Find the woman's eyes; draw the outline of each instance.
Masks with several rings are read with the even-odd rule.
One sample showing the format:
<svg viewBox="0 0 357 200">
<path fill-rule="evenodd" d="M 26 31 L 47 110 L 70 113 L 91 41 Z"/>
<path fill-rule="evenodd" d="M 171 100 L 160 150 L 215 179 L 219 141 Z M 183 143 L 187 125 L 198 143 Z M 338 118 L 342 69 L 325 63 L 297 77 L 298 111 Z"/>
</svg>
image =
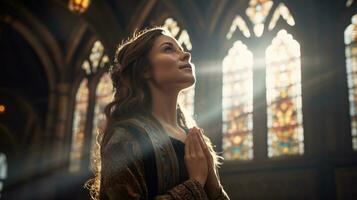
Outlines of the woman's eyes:
<svg viewBox="0 0 357 200">
<path fill-rule="evenodd" d="M 174 48 L 170 46 L 166 46 L 165 48 L 164 46 L 164 52 L 170 52 L 174 50 Z"/>
<path fill-rule="evenodd" d="M 170 53 L 175 51 L 179 52 L 183 52 L 181 50 L 176 48 L 172 46 L 165 46 L 163 49 L 164 52 L 166 53 Z"/>
</svg>

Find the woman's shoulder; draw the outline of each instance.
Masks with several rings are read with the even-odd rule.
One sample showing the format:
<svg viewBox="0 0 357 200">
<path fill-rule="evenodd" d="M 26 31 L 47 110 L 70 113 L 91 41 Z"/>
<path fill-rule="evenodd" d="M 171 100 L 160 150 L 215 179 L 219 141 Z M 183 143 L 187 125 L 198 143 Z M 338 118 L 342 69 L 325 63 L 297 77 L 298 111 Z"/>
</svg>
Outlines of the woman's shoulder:
<svg viewBox="0 0 357 200">
<path fill-rule="evenodd" d="M 110 132 L 106 132 L 111 134 L 107 136 L 107 142 L 105 143 L 103 142 L 101 147 L 102 149 L 102 156 L 109 158 L 114 157 L 126 157 L 128 156 L 133 157 L 133 156 L 141 159 L 142 157 L 142 147 L 141 142 L 137 139 L 139 138 L 135 137 L 133 131 L 127 127 L 119 126 L 117 126 L 112 128 Z"/>
<path fill-rule="evenodd" d="M 139 123 L 138 124 L 139 121 L 132 119 L 126 121 L 122 121 L 118 123 L 114 123 L 110 125 L 109 126 L 104 136 L 106 141 L 104 144 L 107 147 L 118 144 L 120 145 L 129 144 L 127 143 L 135 144 L 140 143 L 140 142 L 145 135 L 144 131 Z"/>
<path fill-rule="evenodd" d="M 107 130 L 108 143 L 106 144 L 111 145 L 120 142 L 131 140 L 132 138 L 130 131 L 128 127 L 122 126 L 117 125 L 117 126 L 110 127 L 108 131 Z"/>
</svg>

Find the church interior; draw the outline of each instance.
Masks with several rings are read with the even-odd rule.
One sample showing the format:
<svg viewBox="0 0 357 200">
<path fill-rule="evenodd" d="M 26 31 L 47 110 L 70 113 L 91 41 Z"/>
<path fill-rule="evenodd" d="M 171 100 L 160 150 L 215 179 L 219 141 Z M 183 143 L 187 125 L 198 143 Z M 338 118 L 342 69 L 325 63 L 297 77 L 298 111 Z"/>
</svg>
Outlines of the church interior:
<svg viewBox="0 0 357 200">
<path fill-rule="evenodd" d="M 225 159 L 219 170 L 221 182 L 231 200 L 248 199 L 331 199 L 348 200 L 357 199 L 357 2 L 352 0 L 151 0 L 1 0 L 0 8 L 0 199 L 72 199 L 76 200 L 90 199 L 89 191 L 85 186 L 86 181 L 93 177 L 92 154 L 97 131 L 103 127 L 105 120 L 103 109 L 111 100 L 113 91 L 108 70 L 112 64 L 116 47 L 123 40 L 131 36 L 135 31 L 150 27 L 162 26 L 174 36 L 183 48 L 191 53 L 196 79 L 195 85 L 179 94 L 186 109 L 215 145 L 215 149 Z"/>
</svg>

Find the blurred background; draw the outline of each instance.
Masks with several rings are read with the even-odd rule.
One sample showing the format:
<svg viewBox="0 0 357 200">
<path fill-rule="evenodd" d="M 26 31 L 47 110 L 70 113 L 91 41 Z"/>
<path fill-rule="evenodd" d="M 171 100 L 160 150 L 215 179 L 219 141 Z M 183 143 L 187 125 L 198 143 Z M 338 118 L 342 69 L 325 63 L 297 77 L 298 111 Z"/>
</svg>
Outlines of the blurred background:
<svg viewBox="0 0 357 200">
<path fill-rule="evenodd" d="M 90 199 L 89 192 L 83 187 L 86 180 L 92 177 L 91 153 L 97 131 L 103 128 L 104 121 L 103 108 L 112 98 L 111 80 L 107 73 L 112 61 L 116 46 L 139 28 L 162 26 L 169 30 L 184 48 L 191 52 L 196 74 L 196 85 L 179 94 L 188 111 L 211 139 L 225 160 L 220 172 L 222 183 L 232 200 L 241 199 L 357 199 L 357 2 L 349 0 L 139 0 L 0 0 L 0 199 Z"/>
</svg>

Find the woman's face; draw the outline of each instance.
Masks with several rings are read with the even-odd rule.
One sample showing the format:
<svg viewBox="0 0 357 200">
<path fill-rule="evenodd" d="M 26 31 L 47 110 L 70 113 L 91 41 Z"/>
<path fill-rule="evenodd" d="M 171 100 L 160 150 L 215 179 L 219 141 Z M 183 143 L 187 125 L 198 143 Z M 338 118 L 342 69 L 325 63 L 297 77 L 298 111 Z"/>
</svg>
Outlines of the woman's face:
<svg viewBox="0 0 357 200">
<path fill-rule="evenodd" d="M 156 40 L 148 56 L 149 61 L 151 65 L 150 76 L 150 80 L 158 87 L 162 89 L 168 89 L 171 91 L 179 91 L 192 85 L 195 83 L 194 71 L 192 63 L 190 61 L 191 57 L 190 53 L 183 51 L 182 47 L 178 43 L 175 39 L 167 35 L 160 35 Z"/>
</svg>

